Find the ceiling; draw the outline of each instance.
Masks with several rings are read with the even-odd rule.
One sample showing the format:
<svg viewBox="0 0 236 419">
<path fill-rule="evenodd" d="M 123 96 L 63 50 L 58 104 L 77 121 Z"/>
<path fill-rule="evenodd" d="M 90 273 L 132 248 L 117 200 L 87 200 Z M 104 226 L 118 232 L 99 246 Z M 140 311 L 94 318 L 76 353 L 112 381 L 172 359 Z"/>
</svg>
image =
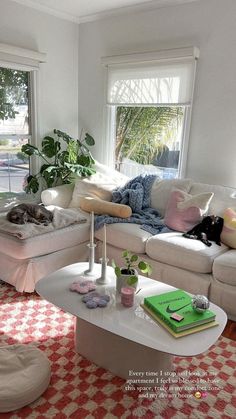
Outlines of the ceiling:
<svg viewBox="0 0 236 419">
<path fill-rule="evenodd" d="M 130 11 L 138 11 L 152 9 L 159 7 L 174 5 L 196 1 L 199 0 L 111 0 L 38 0 L 10 0 L 23 5 L 36 9 L 64 19 L 80 23 L 82 22 L 94 20 L 116 14 L 126 13 Z"/>
</svg>

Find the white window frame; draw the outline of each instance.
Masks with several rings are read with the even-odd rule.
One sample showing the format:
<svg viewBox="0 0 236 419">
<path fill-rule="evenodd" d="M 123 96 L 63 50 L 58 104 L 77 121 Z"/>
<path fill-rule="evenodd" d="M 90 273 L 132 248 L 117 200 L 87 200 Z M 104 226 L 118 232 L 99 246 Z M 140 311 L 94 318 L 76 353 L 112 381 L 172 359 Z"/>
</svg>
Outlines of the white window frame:
<svg viewBox="0 0 236 419">
<path fill-rule="evenodd" d="M 170 61 L 192 58 L 194 61 L 193 73 L 191 91 L 191 100 L 189 106 L 185 106 L 182 141 L 180 150 L 178 176 L 180 178 L 185 177 L 187 162 L 187 158 L 190 134 L 192 113 L 193 102 L 197 63 L 200 53 L 199 49 L 196 47 L 187 47 L 183 48 L 178 48 L 170 50 L 166 50 L 140 53 L 106 57 L 102 57 L 101 62 L 104 68 L 104 115 L 103 128 L 102 157 L 103 162 L 114 169 L 115 165 L 114 151 L 115 143 L 115 125 L 114 121 L 116 109 L 116 105 L 107 104 L 108 72 L 108 67 L 113 65 L 126 64 L 137 64 L 148 62 L 162 62 L 167 60 Z M 158 104 L 154 104 L 152 105 L 139 105 L 142 106 L 158 106 Z M 112 145 L 111 142 L 111 136 L 112 138 Z M 133 106 L 139 106 L 134 104 Z"/>
<path fill-rule="evenodd" d="M 7 135 L 8 139 L 19 139 L 23 136 L 29 140 L 31 144 L 36 145 L 37 141 L 36 142 L 37 134 L 37 73 L 34 71 L 30 70 L 29 72 L 28 70 L 29 76 L 29 103 L 28 103 L 30 122 L 30 133 L 28 134 L 0 134 L 0 139 L 5 139 Z M 0 68 L 3 68 L 12 69 L 12 67 L 1 65 L 1 60 L 0 63 Z M 21 71 L 23 69 L 17 69 L 17 70 Z"/>
<path fill-rule="evenodd" d="M 29 138 L 30 144 L 37 146 L 39 137 L 38 134 L 39 130 L 38 115 L 38 76 L 40 63 L 46 63 L 46 54 L 31 50 L 21 48 L 6 44 L 0 43 L 0 67 L 3 67 L 16 70 L 29 72 L 30 87 L 29 96 L 30 118 L 31 133 L 25 136 L 25 138 Z M 39 169 L 39 159 L 30 158 L 30 173 L 35 174 Z M 6 200 L 1 200 L 0 206 L 1 206 L 0 212 L 3 207 L 8 207 L 12 200 L 11 198 Z M 23 135 L 7 135 L 8 138 L 21 138 Z M 5 134 L 0 136 L 0 138 L 6 138 Z"/>
</svg>

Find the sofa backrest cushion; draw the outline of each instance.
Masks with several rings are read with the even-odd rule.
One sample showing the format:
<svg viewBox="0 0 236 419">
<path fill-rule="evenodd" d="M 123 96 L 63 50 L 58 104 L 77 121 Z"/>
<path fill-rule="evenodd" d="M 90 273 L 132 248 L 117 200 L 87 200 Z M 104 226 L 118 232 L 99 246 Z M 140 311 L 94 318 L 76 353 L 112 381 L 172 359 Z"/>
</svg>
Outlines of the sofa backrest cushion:
<svg viewBox="0 0 236 419">
<path fill-rule="evenodd" d="M 96 198 L 108 201 L 111 201 L 112 195 L 112 191 L 117 187 L 124 185 L 129 179 L 128 177 L 106 166 L 96 162 L 95 167 L 97 171 L 94 175 L 86 178 L 78 178 L 75 183 L 71 201 L 68 208 L 80 208 L 80 197 L 89 197 Z"/>
<path fill-rule="evenodd" d="M 223 216 L 225 209 L 229 207 L 236 208 L 236 190 L 232 188 L 218 185 L 212 185 L 200 183 L 193 183 L 190 190 L 190 194 L 194 195 L 199 194 L 205 192 L 213 192 L 214 194 L 209 206 L 208 215 L 212 214 L 220 216 Z"/>
<path fill-rule="evenodd" d="M 192 179 L 166 179 L 160 180 L 158 177 L 154 182 L 152 187 L 151 194 L 151 207 L 157 210 L 161 216 L 165 216 L 166 207 L 170 197 L 170 195 L 173 189 L 178 189 L 188 193 L 191 187 L 192 183 Z"/>
</svg>

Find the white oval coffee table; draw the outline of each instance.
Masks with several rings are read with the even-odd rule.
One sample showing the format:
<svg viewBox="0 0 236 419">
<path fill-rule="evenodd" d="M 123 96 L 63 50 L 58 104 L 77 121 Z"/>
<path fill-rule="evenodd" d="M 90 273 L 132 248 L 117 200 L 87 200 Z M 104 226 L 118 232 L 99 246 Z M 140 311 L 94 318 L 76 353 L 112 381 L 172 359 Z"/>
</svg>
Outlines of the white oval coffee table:
<svg viewBox="0 0 236 419">
<path fill-rule="evenodd" d="M 107 273 L 109 281 L 108 285 L 97 285 L 97 291 L 108 294 L 112 298 L 106 308 L 88 309 L 82 301 L 82 296 L 75 292 L 70 291 L 70 286 L 75 280 L 95 279 L 101 276 L 101 268 L 100 264 L 95 264 L 93 276 L 84 276 L 83 272 L 88 268 L 88 263 L 84 262 L 71 265 L 63 268 L 38 281 L 36 285 L 36 291 L 45 299 L 65 311 L 74 315 L 76 320 L 75 339 L 76 351 L 98 365 L 107 369 L 123 378 L 134 377 L 141 378 L 142 374 L 138 375 L 134 374 L 149 371 L 171 371 L 172 355 L 183 356 L 194 356 L 204 352 L 215 343 L 221 334 L 227 321 L 227 317 L 224 311 L 211 302 L 210 307 L 215 313 L 218 326 L 176 339 L 169 334 L 164 328 L 153 321 L 143 310 L 140 306 L 144 297 L 171 291 L 175 288 L 163 283 L 141 276 L 139 278 L 139 287 L 141 291 L 136 295 L 134 307 L 128 308 L 123 307 L 120 302 L 120 296 L 116 294 L 115 283 L 115 277 L 113 268 L 107 266 Z"/>
</svg>

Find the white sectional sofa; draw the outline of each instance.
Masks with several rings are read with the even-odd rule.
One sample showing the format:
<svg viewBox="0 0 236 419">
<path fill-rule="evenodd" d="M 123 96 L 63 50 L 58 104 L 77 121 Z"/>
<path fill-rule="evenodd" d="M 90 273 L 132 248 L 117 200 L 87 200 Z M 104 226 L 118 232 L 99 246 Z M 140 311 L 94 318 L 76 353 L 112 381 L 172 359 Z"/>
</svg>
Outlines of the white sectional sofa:
<svg viewBox="0 0 236 419">
<path fill-rule="evenodd" d="M 211 301 L 217 304 L 225 310 L 230 318 L 236 320 L 236 250 L 230 249 L 222 243 L 220 247 L 214 243 L 209 248 L 200 241 L 187 239 L 179 232 L 170 232 L 153 236 L 134 224 L 114 224 L 107 226 L 108 257 L 121 263 L 121 249 L 130 249 L 139 254 L 141 258 L 148 261 L 153 268 L 152 277 L 156 279 L 195 294 L 203 294 L 209 297 Z M 168 197 L 173 185 L 185 190 L 192 195 L 204 192 L 215 192 L 210 205 L 209 214 L 223 215 L 224 209 L 228 207 L 236 207 L 235 189 L 230 188 L 191 182 L 185 184 L 181 181 L 162 180 L 163 190 L 153 187 L 151 199 L 151 206 L 157 208 L 163 216 Z M 99 229 L 96 234 L 97 239 L 101 242 L 103 234 Z M 98 246 L 99 257 L 101 253 L 101 246 Z"/>
<path fill-rule="evenodd" d="M 188 291 L 194 294 L 198 293 L 207 295 L 211 301 L 222 307 L 232 319 L 236 320 L 236 250 L 230 249 L 223 244 L 219 246 L 213 242 L 210 248 L 199 241 L 187 239 L 178 232 L 170 232 L 153 236 L 135 224 L 118 223 L 107 226 L 107 254 L 110 260 L 114 258 L 117 262 L 121 262 L 121 255 L 122 249 L 129 249 L 138 254 L 152 265 L 153 270 L 152 277 L 163 282 Z M 88 254 L 87 243 L 89 239 L 89 217 L 87 213 L 88 220 L 85 224 L 73 225 L 51 233 L 47 233 L 37 237 L 24 240 L 20 240 L 1 233 L 0 238 L 0 278 L 13 285 L 20 291 L 33 292 L 36 281 L 51 272 L 68 264 L 87 259 Z M 157 180 L 153 184 L 151 195 L 151 206 L 157 209 L 163 217 L 172 187 L 183 190 L 193 195 L 203 192 L 215 192 L 210 205 L 209 214 L 221 215 L 227 207 L 236 207 L 235 190 L 231 188 L 194 182 L 188 179 L 176 180 Z M 72 198 L 73 190 L 73 185 L 65 185 L 49 189 L 42 193 L 42 201 L 47 205 L 55 205 L 65 208 L 69 206 Z M 103 230 L 99 230 L 94 234 L 98 242 L 96 258 L 101 257 L 101 244 L 103 237 Z"/>
</svg>

